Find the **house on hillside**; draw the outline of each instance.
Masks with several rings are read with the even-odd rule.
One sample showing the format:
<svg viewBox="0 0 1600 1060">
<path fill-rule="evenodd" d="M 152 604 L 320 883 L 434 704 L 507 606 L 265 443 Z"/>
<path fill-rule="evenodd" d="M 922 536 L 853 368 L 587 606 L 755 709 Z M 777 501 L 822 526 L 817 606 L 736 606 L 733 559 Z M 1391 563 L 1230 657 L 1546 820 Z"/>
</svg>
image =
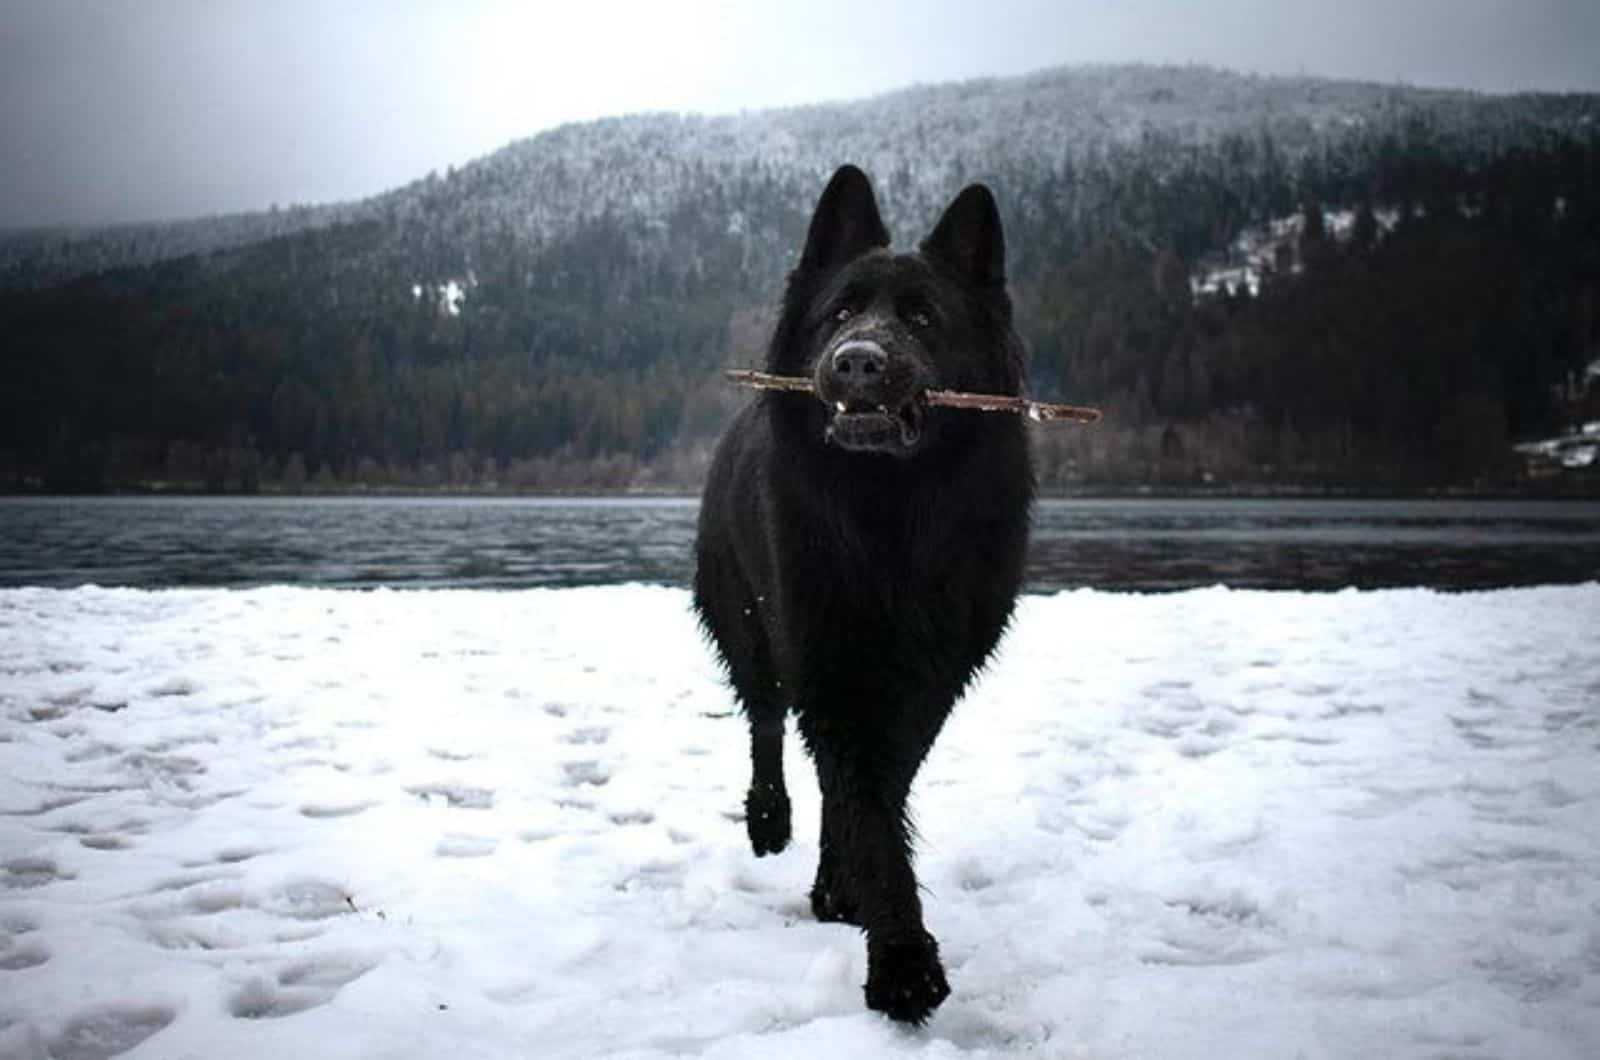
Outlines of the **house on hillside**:
<svg viewBox="0 0 1600 1060">
<path fill-rule="evenodd" d="M 1556 437 L 1520 443 L 1513 448 L 1523 456 L 1529 478 L 1548 478 L 1562 473 L 1600 474 L 1600 356 L 1589 362 L 1581 373 L 1571 373 L 1566 380 L 1555 388 L 1554 399 L 1568 430 Z"/>
</svg>

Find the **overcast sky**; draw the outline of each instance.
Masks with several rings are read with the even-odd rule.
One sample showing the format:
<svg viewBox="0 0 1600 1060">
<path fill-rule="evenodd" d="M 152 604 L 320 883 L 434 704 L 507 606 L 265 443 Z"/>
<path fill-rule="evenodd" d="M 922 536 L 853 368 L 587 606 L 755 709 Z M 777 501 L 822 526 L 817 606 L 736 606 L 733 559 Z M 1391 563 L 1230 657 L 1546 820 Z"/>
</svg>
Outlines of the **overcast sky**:
<svg viewBox="0 0 1600 1060">
<path fill-rule="evenodd" d="M 1600 90 L 1600 0 L 911 0 L 772 0 L 768 2 L 566 0 L 556 3 L 458 0 L 0 0 L 0 226 L 156 219 L 362 197 L 492 151 L 512 140 L 570 120 L 647 110 L 719 112 L 862 96 L 913 83 L 1020 73 L 1064 62 L 1203 62 L 1256 73 L 1302 73 L 1486 90 Z"/>
</svg>

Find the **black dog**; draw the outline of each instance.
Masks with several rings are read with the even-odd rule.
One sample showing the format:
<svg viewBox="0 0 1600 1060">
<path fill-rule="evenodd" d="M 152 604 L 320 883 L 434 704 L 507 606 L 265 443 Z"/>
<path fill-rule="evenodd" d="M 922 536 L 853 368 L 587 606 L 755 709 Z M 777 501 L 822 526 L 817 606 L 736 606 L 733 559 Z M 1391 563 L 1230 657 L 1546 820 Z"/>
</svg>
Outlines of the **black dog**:
<svg viewBox="0 0 1600 1060">
<path fill-rule="evenodd" d="M 921 1023 L 950 993 L 934 939 L 923 927 L 906 806 L 912 781 L 954 703 L 995 646 L 1009 619 L 1022 576 L 1033 484 L 1024 425 L 1018 417 L 926 406 L 929 388 L 1019 394 L 1025 370 L 1005 285 L 1003 232 L 992 194 L 979 184 L 963 190 L 916 253 L 893 254 L 870 184 L 859 168 L 838 169 L 818 202 L 799 264 L 791 273 L 768 355 L 768 371 L 812 378 L 818 397 L 765 392 L 739 414 L 719 444 L 705 489 L 698 533 L 694 602 L 725 663 L 750 724 L 753 776 L 746 803 L 748 835 L 758 856 L 783 850 L 790 837 L 790 807 L 782 771 L 783 721 L 791 708 L 816 767 L 823 799 L 820 858 L 810 903 L 818 919 L 860 924 L 867 932 L 866 1004 L 899 1020 Z"/>
</svg>

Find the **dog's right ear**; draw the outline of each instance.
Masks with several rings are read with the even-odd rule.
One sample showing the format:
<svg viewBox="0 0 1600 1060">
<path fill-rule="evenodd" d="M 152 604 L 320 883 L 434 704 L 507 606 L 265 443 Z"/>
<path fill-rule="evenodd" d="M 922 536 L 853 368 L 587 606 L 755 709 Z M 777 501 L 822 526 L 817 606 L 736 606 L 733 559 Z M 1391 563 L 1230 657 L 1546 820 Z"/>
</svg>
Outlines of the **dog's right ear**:
<svg viewBox="0 0 1600 1060">
<path fill-rule="evenodd" d="M 798 271 L 805 272 L 824 270 L 847 262 L 871 249 L 888 246 L 891 238 L 882 220 L 869 180 L 859 168 L 846 164 L 837 170 L 823 192 L 811 220 Z"/>
</svg>

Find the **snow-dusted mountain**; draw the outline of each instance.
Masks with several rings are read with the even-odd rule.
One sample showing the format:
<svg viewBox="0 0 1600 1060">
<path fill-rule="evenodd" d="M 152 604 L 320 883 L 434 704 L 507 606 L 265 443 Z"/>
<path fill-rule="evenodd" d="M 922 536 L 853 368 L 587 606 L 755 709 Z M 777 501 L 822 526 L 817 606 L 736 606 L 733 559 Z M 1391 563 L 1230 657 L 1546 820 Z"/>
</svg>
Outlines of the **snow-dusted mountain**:
<svg viewBox="0 0 1600 1060">
<path fill-rule="evenodd" d="M 561 126 L 452 169 L 359 202 L 101 229 L 46 229 L 0 233 L 0 284 L 33 286 L 88 272 L 234 247 L 339 223 L 369 220 L 427 223 L 455 238 L 491 232 L 534 243 L 562 237 L 584 220 L 609 216 L 650 227 L 666 227 L 687 201 L 698 205 L 710 177 L 775 187 L 803 211 L 827 174 L 842 161 L 855 161 L 879 181 L 891 225 L 922 224 L 963 181 L 1045 169 L 1154 141 L 1178 148 L 1266 134 L 1288 162 L 1335 142 L 1421 131 L 1469 150 L 1502 147 L 1550 130 L 1580 128 L 1600 122 L 1600 101 L 1591 96 L 1493 96 L 1321 79 L 1246 76 L 1203 67 L 1093 66 L 1052 69 L 1026 76 L 913 87 L 865 100 L 722 115 L 643 114 Z M 727 201 L 723 221 L 734 229 L 746 223 L 738 201 Z M 1175 149 L 1170 164 L 1185 164 Z"/>
<path fill-rule="evenodd" d="M 1109 483 L 1502 483 L 1512 472 L 1511 440 L 1546 436 L 1594 413 L 1553 390 L 1600 350 L 1600 96 L 1490 96 L 1312 79 L 1248 77 L 1204 68 L 1098 67 L 909 89 L 858 102 L 717 116 L 637 115 L 561 127 L 362 202 L 164 225 L 0 237 L 0 334 L 7 335 L 8 387 L 0 390 L 0 476 L 23 488 L 96 489 L 108 483 L 174 482 L 247 489 L 264 481 L 426 485 L 502 482 L 539 490 L 695 485 L 709 445 L 733 406 L 718 370 L 759 358 L 770 313 L 827 173 L 846 160 L 869 170 L 897 242 L 914 242 L 963 183 L 983 179 L 995 189 L 1006 226 L 1009 274 L 1036 395 L 1107 406 L 1107 421 L 1093 432 L 1040 434 L 1036 451 L 1046 486 Z"/>
</svg>

